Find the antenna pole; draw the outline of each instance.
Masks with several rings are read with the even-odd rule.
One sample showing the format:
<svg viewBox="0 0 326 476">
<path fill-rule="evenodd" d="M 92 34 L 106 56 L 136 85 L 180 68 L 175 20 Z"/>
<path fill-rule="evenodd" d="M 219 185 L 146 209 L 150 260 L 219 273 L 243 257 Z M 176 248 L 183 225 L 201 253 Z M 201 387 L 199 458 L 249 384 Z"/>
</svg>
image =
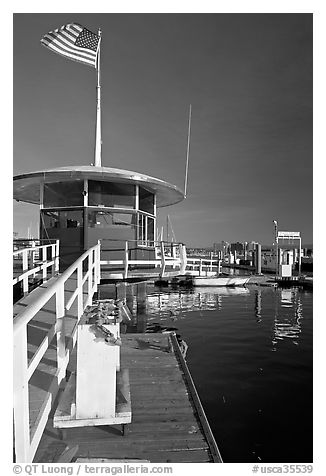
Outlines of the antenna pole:
<svg viewBox="0 0 326 476">
<path fill-rule="evenodd" d="M 188 173 L 189 158 L 190 142 L 191 123 L 191 119 L 192 107 L 190 103 L 189 109 L 189 113 L 188 130 L 187 146 L 186 165 L 185 175 L 184 194 L 184 198 L 186 198 L 187 191 Z"/>
<path fill-rule="evenodd" d="M 97 98 L 96 121 L 96 128 L 95 151 L 95 166 L 101 167 L 101 149 L 102 145 L 101 134 L 101 85 L 100 66 L 100 62 L 101 40 L 101 31 L 99 28 L 98 32 L 98 36 L 100 37 L 98 50 L 97 61 Z"/>
<path fill-rule="evenodd" d="M 175 234 L 173 228 L 171 220 L 168 214 L 168 221 L 170 225 L 172 237 L 172 242 L 175 242 L 176 240 Z"/>
</svg>

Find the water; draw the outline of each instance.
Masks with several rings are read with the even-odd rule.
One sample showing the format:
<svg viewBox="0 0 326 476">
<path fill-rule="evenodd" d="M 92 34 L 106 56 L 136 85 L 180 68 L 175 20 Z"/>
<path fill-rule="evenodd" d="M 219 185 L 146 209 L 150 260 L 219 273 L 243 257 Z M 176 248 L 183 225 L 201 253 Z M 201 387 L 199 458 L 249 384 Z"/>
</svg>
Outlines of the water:
<svg viewBox="0 0 326 476">
<path fill-rule="evenodd" d="M 224 462 L 270 462 L 307 463 L 313 461 L 312 413 L 313 409 L 312 376 L 313 355 L 312 350 L 312 324 L 313 294 L 300 288 L 280 289 L 258 287 L 238 288 L 197 288 L 193 290 L 158 289 L 147 285 L 146 319 L 142 319 L 142 326 L 156 322 L 164 326 L 176 328 L 188 345 L 187 362 Z"/>
</svg>

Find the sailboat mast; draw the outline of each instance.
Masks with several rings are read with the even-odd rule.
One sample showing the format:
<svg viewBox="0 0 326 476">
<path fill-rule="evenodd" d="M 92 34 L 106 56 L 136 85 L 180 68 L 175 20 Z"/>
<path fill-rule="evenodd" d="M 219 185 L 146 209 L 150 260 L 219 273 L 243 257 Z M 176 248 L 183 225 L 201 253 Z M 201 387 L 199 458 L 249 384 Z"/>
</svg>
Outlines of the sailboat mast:
<svg viewBox="0 0 326 476">
<path fill-rule="evenodd" d="M 101 41 L 101 31 L 99 28 L 98 33 L 99 38 L 100 36 L 97 58 L 97 97 L 96 120 L 96 126 L 95 149 L 95 166 L 101 167 L 101 150 L 102 146 L 101 133 L 101 86 L 100 63 Z"/>
<path fill-rule="evenodd" d="M 192 105 L 190 103 L 189 110 L 188 130 L 187 146 L 186 163 L 185 179 L 184 190 L 184 198 L 186 198 L 187 192 L 188 173 L 189 159 L 190 142 L 191 124 Z"/>
</svg>

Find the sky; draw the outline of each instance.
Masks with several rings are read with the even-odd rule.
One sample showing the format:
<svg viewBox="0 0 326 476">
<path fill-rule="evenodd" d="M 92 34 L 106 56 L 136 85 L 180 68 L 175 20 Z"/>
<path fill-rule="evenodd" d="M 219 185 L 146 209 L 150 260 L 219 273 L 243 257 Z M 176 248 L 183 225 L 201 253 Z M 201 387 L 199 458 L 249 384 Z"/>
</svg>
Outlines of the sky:
<svg viewBox="0 0 326 476">
<path fill-rule="evenodd" d="M 192 13 L 132 13 L 128 14 L 106 13 L 45 13 L 13 14 L 13 174 L 18 174 L 68 165 L 88 165 L 94 161 L 95 116 L 96 108 L 96 69 L 66 59 L 41 46 L 40 39 L 44 34 L 67 23 L 77 22 L 94 32 L 102 29 L 101 65 L 102 87 L 102 165 L 148 174 L 184 188 L 189 105 L 192 110 L 187 198 L 178 204 L 158 210 L 158 227 L 165 225 L 168 214 L 177 240 L 190 247 L 211 246 L 215 242 L 257 241 L 263 244 L 272 244 L 274 231 L 273 219 L 277 219 L 280 230 L 300 231 L 305 244 L 313 243 L 313 56 L 312 52 L 313 22 L 312 14 Z M 14 202 L 14 231 L 26 238 L 28 228 L 36 235 L 38 228 L 38 207 Z"/>
</svg>

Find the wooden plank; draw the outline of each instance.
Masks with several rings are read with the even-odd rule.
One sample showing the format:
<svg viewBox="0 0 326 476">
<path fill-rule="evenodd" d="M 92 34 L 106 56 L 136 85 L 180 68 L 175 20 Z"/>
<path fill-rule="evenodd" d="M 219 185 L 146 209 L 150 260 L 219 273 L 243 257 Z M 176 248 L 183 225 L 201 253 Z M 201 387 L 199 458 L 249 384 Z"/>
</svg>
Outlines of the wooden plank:
<svg viewBox="0 0 326 476">
<path fill-rule="evenodd" d="M 201 422 L 203 430 L 210 448 L 210 449 L 214 462 L 222 462 L 222 459 L 214 437 L 210 427 L 203 408 L 190 373 L 184 358 L 182 354 L 175 335 L 171 333 L 171 340 L 175 351 L 185 375 L 191 395 L 193 401 L 195 405 L 196 410 Z"/>
<path fill-rule="evenodd" d="M 104 447 L 98 446 L 93 448 L 89 448 L 86 446 L 80 448 L 79 456 L 105 457 L 116 458 L 131 458 L 135 457 L 141 459 L 148 459 L 152 463 L 192 463 L 190 462 L 202 463 L 211 462 L 211 456 L 208 450 L 204 448 L 195 449 L 169 450 L 149 449 L 145 447 L 141 448 L 140 447 L 130 448 L 123 446 L 119 448 L 113 449 L 108 446 Z"/>
<path fill-rule="evenodd" d="M 196 410 L 188 394 L 188 390 L 182 370 L 174 352 L 167 353 L 168 343 L 168 335 L 126 334 L 121 336 L 122 340 L 121 366 L 129 367 L 129 380 L 132 403 L 132 417 L 127 437 L 122 437 L 120 426 L 108 426 L 78 427 L 68 429 L 65 444 L 79 445 L 78 458 L 100 458 L 125 460 L 130 459 L 144 459 L 159 463 L 172 462 L 214 462 Z M 50 458 L 47 449 L 50 444 L 53 449 L 53 454 L 62 452 L 62 442 L 49 420 L 49 433 L 40 444 L 39 452 L 35 461 L 46 462 L 45 458 Z"/>
<path fill-rule="evenodd" d="M 82 440 L 79 436 L 78 438 L 80 450 L 80 454 L 82 454 L 84 449 L 88 447 L 89 455 L 93 456 L 98 455 L 118 455 L 122 453 L 126 454 L 127 450 L 130 456 L 135 456 L 137 453 L 147 451 L 154 451 L 158 452 L 169 451 L 200 450 L 207 450 L 208 448 L 207 442 L 203 438 L 199 439 L 186 439 L 186 438 L 158 440 L 141 440 L 129 441 L 129 437 L 117 437 L 116 435 L 115 441 L 112 439 L 108 440 L 104 438 L 100 440 L 93 440 L 89 443 L 87 439 Z"/>
<path fill-rule="evenodd" d="M 67 463 L 71 462 L 76 455 L 77 453 L 79 448 L 78 445 L 76 445 L 72 447 L 67 447 L 63 453 L 60 456 L 56 462 L 59 463 Z"/>
<path fill-rule="evenodd" d="M 109 464 L 116 463 L 139 463 L 143 462 L 150 463 L 150 461 L 149 460 L 141 459 L 133 459 L 123 458 L 125 459 L 99 458 L 80 457 L 76 459 L 76 463 L 111 463 Z"/>
<path fill-rule="evenodd" d="M 201 429 L 195 421 L 189 421 L 167 422 L 130 422 L 128 429 L 128 436 L 125 440 L 122 436 L 122 440 L 130 443 L 134 441 L 151 441 L 154 435 L 154 440 L 171 440 L 171 445 L 174 440 L 178 439 L 182 440 L 183 438 L 191 440 L 203 439 L 204 438 L 201 432 Z M 109 428 L 102 428 L 102 430 L 97 431 L 91 427 L 87 428 L 79 428 L 75 427 L 73 432 L 69 432 L 69 438 L 77 437 L 81 439 L 88 440 L 90 436 L 97 440 L 108 439 L 112 438 L 117 441 L 116 432 Z M 142 439 L 138 437 L 142 435 Z"/>
<path fill-rule="evenodd" d="M 188 450 L 180 451 L 148 452 L 148 456 L 150 459 L 151 463 L 207 463 L 211 462 L 211 457 L 208 451 L 200 449 L 201 450 Z"/>
</svg>

